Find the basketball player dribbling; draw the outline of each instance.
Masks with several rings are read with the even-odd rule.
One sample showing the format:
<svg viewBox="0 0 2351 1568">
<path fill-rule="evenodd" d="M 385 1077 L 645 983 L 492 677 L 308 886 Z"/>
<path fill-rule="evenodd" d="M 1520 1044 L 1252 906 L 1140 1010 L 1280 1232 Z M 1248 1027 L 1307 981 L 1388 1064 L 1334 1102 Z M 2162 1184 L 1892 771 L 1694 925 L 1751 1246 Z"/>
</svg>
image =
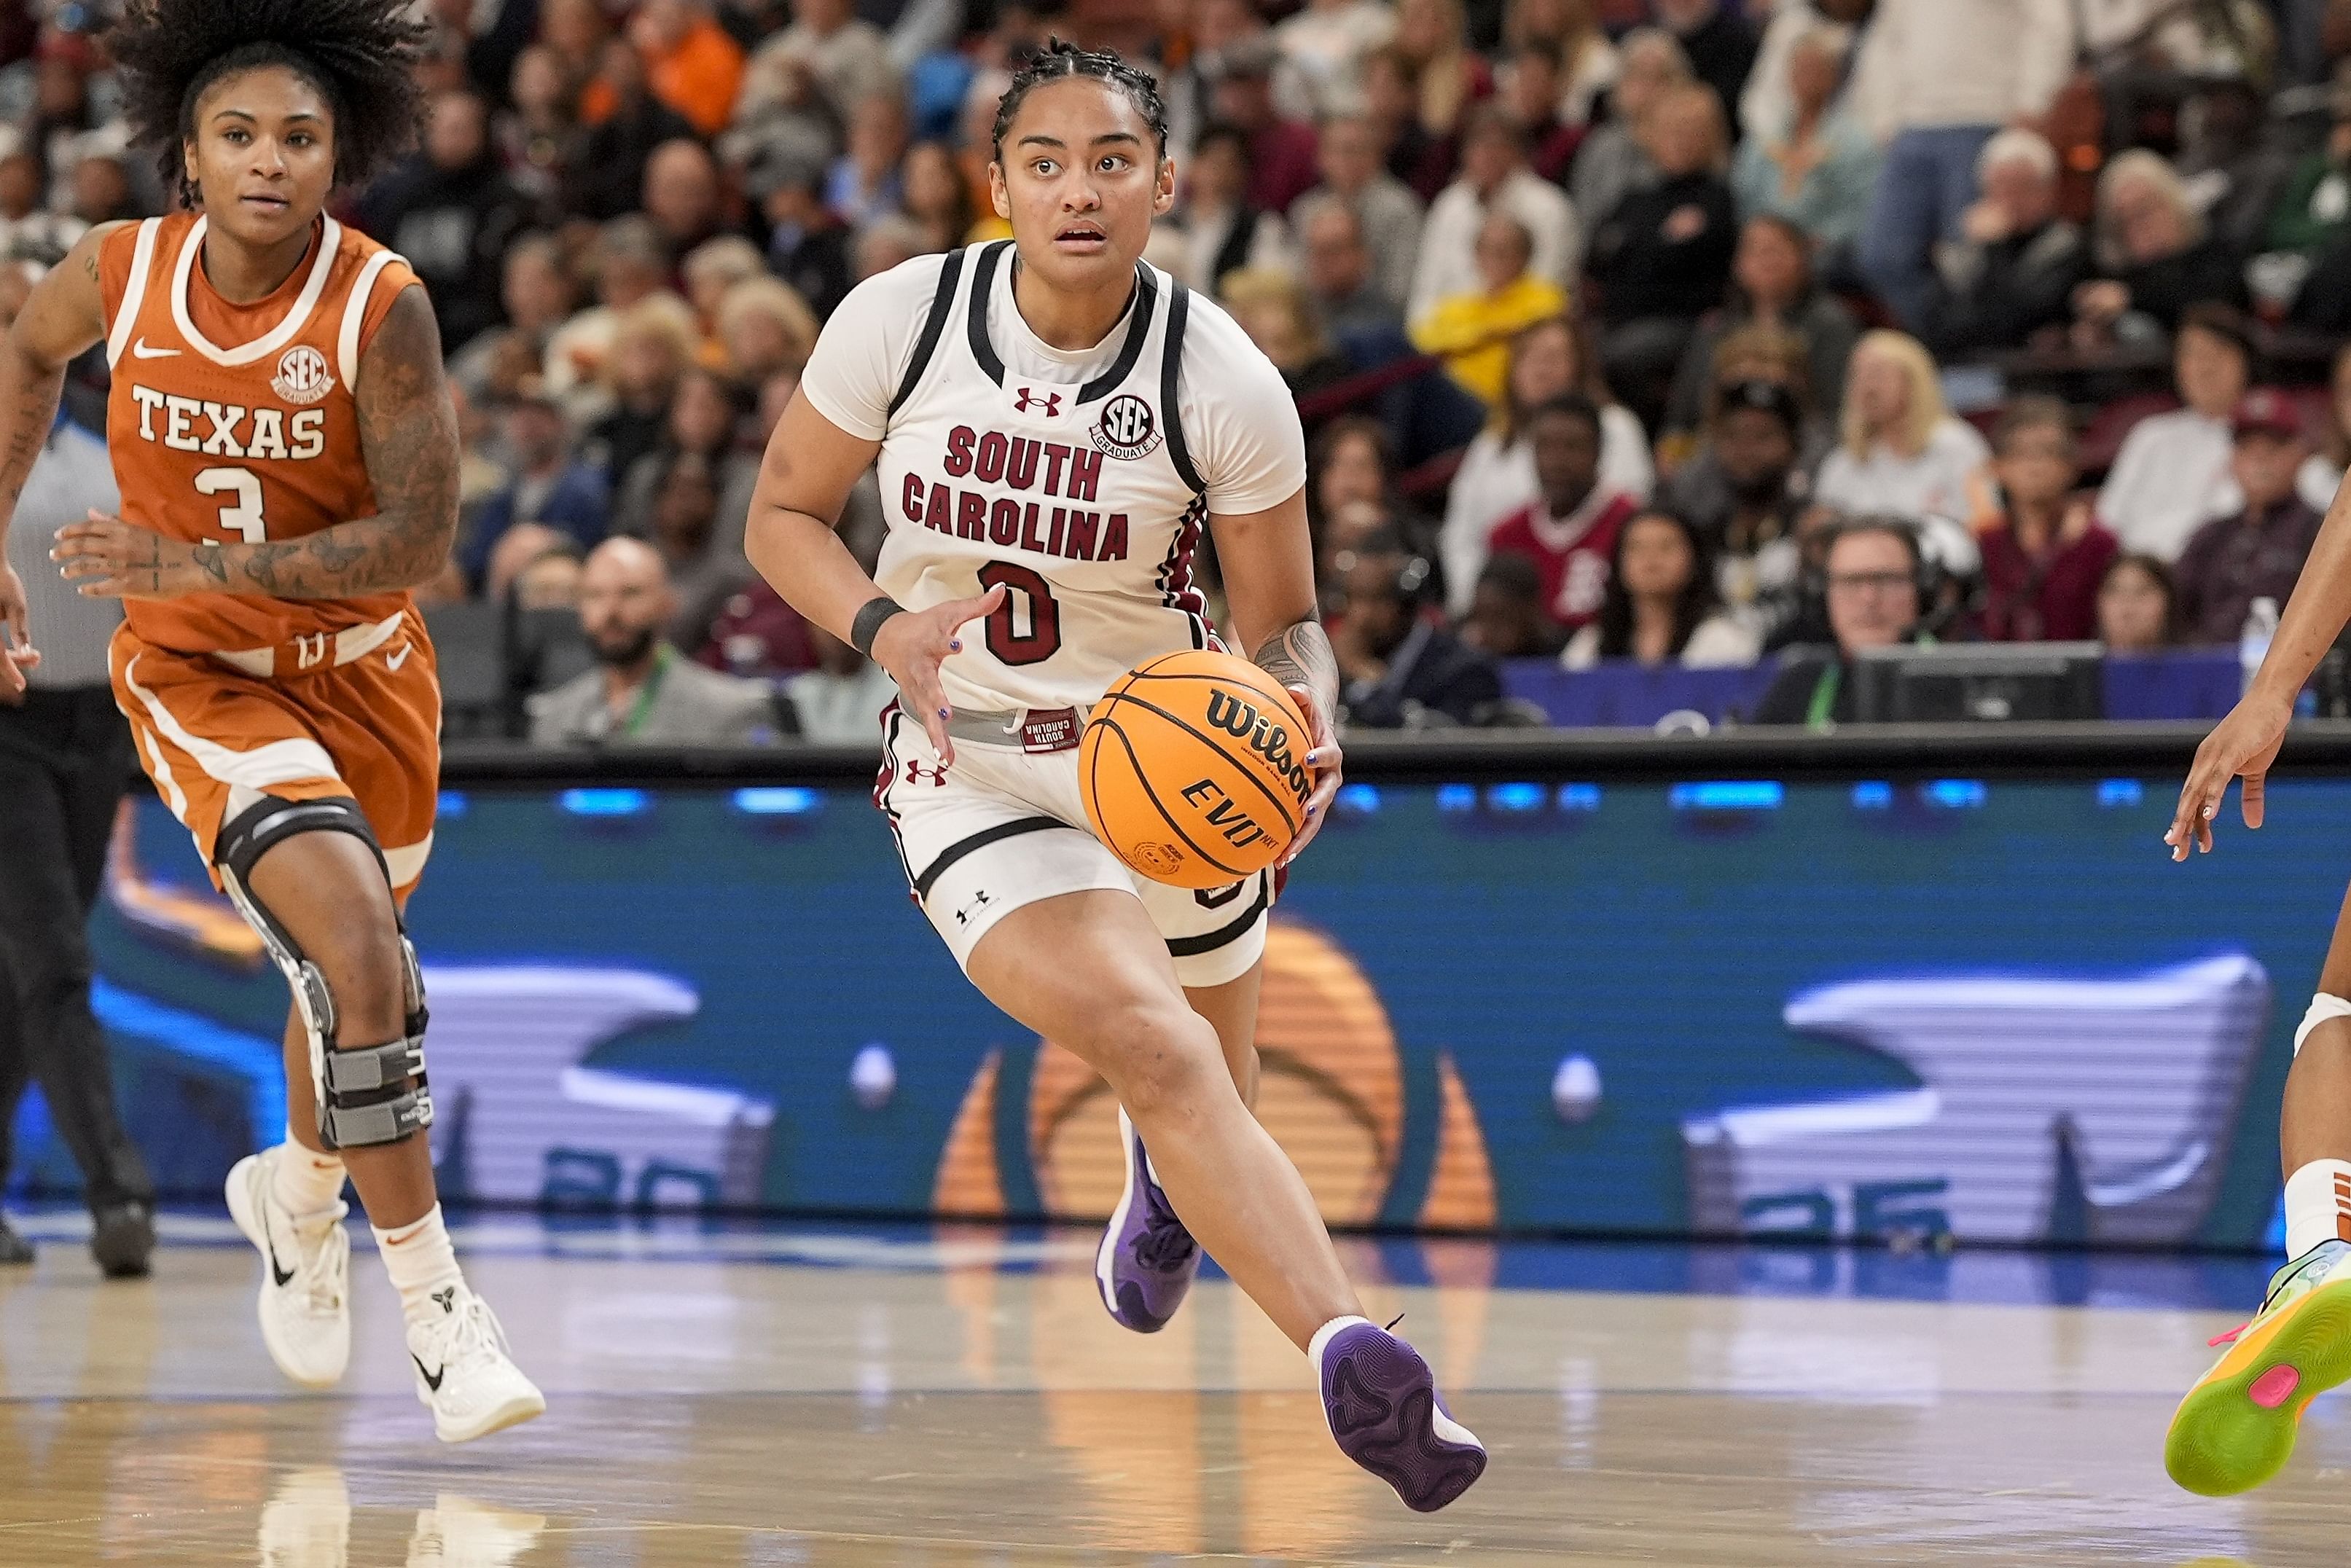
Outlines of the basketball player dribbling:
<svg viewBox="0 0 2351 1568">
<path fill-rule="evenodd" d="M 2351 1379 L 2351 899 L 2346 899 L 2320 973 L 2317 993 L 2296 1031 L 2281 1115 L 2287 1262 L 2274 1273 L 2257 1315 L 2220 1341 L 2229 1346 L 2178 1407 L 2166 1439 L 2166 1466 L 2178 1484 L 2206 1496 L 2241 1492 L 2270 1479 L 2290 1458 L 2303 1413 L 2314 1396 Z M 2194 759 L 2165 841 L 2175 862 L 2214 848 L 2213 827 L 2231 779 L 2242 778 L 2241 819 L 2250 830 L 2264 823 L 2266 774 L 2276 759 L 2299 694 L 2351 616 L 2351 510 L 2338 495 L 2302 570 L 2264 661 L 2239 704 L 2203 742 Z"/>
<path fill-rule="evenodd" d="M 127 601 L 111 653 L 112 684 L 154 786 L 288 978 L 296 1002 L 287 1029 L 287 1141 L 238 1162 L 227 1184 L 231 1215 L 265 1259 L 258 1312 L 266 1348 L 290 1379 L 318 1388 L 338 1382 L 349 1356 L 349 1243 L 340 1195 L 347 1172 L 366 1208 L 402 1308 L 415 1389 L 444 1441 L 465 1441 L 539 1414 L 544 1399 L 509 1358 L 497 1321 L 465 1281 L 442 1220 L 425 1132 L 432 1119 L 423 1054 L 426 998 L 401 914 L 429 854 L 437 795 L 439 695 L 432 648 L 407 592 L 446 562 L 456 517 L 458 445 L 434 316 L 404 261 L 324 214 L 330 190 L 380 170 L 413 132 L 418 96 L 411 76 L 423 32 L 403 0 L 135 0 L 112 37 L 132 124 L 191 211 L 93 229 L 37 287 L 0 350 L 0 529 L 51 424 L 67 361 L 101 342 L 113 371 L 108 428 L 122 511 L 62 528 L 50 553 L 83 593 Z M 10 626 L 0 681 L 32 658 L 22 585 L 0 565 L 0 615 Z"/>
<path fill-rule="evenodd" d="M 1249 1111 L 1258 1079 L 1254 1036 L 1271 873 L 1200 894 L 1138 880 L 1087 830 L 1076 765 L 1083 718 L 1111 684 L 1144 660 L 1213 645 L 1191 565 L 1204 527 L 1213 531 L 1237 644 L 1294 695 L 1311 723 L 1314 783 L 1301 849 L 1337 792 L 1336 663 L 1315 614 L 1301 423 L 1280 376 L 1221 310 L 1138 258 L 1175 190 L 1162 106 L 1150 78 L 1112 56 L 1053 44 L 1014 78 L 995 120 L 991 193 L 1014 237 L 909 262 L 861 284 L 830 320 L 767 452 L 747 539 L 752 561 L 799 612 L 871 654 L 897 683 L 877 789 L 916 900 L 978 989 L 1026 1027 L 1076 1051 L 1118 1095 L 1129 1177 L 1096 1262 L 1104 1305 L 1128 1329 L 1155 1332 L 1178 1307 L 1205 1249 L 1311 1360 L 1333 1436 L 1345 1452 L 1422 1511 L 1445 1507 L 1480 1476 L 1486 1451 L 1440 1405 L 1427 1364 L 1409 1344 L 1366 1321 L 1302 1179 Z M 877 457 L 890 531 L 873 578 L 832 531 L 851 486 Z"/>
</svg>

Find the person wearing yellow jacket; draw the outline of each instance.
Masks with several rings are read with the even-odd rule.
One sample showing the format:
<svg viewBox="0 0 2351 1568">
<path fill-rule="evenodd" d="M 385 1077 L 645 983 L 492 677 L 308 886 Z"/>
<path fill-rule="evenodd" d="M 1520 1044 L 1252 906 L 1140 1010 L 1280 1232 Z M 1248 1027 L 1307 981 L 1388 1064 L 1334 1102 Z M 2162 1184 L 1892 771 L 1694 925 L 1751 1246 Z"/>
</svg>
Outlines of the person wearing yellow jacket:
<svg viewBox="0 0 2351 1568">
<path fill-rule="evenodd" d="M 1484 289 L 1439 298 L 1408 329 L 1411 340 L 1421 351 L 1443 357 L 1448 374 L 1491 409 L 1499 403 L 1505 393 L 1511 339 L 1520 330 L 1566 309 L 1569 297 L 1557 284 L 1531 271 L 1531 236 L 1518 218 L 1498 209 L 1486 215 L 1476 238 L 1475 257 Z"/>
</svg>

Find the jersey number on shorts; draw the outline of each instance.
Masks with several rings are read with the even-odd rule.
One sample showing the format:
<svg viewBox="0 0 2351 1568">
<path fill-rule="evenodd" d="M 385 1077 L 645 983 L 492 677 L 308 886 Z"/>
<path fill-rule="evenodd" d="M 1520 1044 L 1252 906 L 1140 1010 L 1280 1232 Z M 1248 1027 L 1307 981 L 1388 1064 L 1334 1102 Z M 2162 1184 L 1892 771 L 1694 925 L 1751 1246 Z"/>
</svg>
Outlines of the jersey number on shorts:
<svg viewBox="0 0 2351 1568">
<path fill-rule="evenodd" d="M 263 507 L 263 493 L 259 477 L 243 467 L 215 466 L 200 471 L 193 480 L 197 492 L 208 496 L 233 494 L 234 503 L 221 505 L 219 515 L 222 526 L 246 543 L 260 543 L 266 538 Z"/>
<path fill-rule="evenodd" d="M 1002 605 L 986 620 L 986 644 L 991 655 L 1007 666 L 1022 666 L 1044 662 L 1061 648 L 1059 609 L 1046 579 L 1029 567 L 1001 561 L 985 566 L 977 576 L 983 591 L 1001 585 L 1008 590 Z M 1020 631 L 1024 597 L 1028 631 Z"/>
</svg>

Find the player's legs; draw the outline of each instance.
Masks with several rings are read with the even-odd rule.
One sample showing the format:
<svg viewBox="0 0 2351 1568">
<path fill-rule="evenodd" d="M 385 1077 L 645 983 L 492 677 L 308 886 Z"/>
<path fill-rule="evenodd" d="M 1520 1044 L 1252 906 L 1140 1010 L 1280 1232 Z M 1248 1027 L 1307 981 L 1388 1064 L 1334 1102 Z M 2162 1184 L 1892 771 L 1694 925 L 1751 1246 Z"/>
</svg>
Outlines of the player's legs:
<svg viewBox="0 0 2351 1568">
<path fill-rule="evenodd" d="M 2290 1458 L 2303 1413 L 2316 1396 L 2351 1379 L 2351 896 L 2346 899 L 2320 977 L 2319 993 L 2300 1028 L 2283 1101 L 2280 1136 L 2284 1174 L 2288 1263 L 2273 1276 L 2260 1312 L 2234 1335 L 2220 1360 L 2189 1393 L 2173 1418 L 2166 1444 L 2166 1467 L 2181 1486 L 2210 1496 L 2240 1492 L 2269 1479 Z"/>
<path fill-rule="evenodd" d="M 1255 1107 L 1260 1076 L 1256 1035 L 1263 966 L 1261 958 L 1238 978 L 1219 985 L 1185 988 L 1185 995 L 1192 1009 L 1215 1029 L 1228 1069 L 1245 1104 Z"/>
<path fill-rule="evenodd" d="M 967 972 L 989 999 L 1019 1020 L 1073 1051 L 1103 1076 L 1153 1152 L 1153 1165 L 1191 1232 L 1301 1350 L 1324 1323 L 1361 1310 L 1302 1179 L 1237 1092 L 1215 1026 L 1195 1010 L 1179 984 L 1158 932 L 1132 894 L 1092 889 L 1023 905 L 998 920 L 970 955 Z"/>
</svg>

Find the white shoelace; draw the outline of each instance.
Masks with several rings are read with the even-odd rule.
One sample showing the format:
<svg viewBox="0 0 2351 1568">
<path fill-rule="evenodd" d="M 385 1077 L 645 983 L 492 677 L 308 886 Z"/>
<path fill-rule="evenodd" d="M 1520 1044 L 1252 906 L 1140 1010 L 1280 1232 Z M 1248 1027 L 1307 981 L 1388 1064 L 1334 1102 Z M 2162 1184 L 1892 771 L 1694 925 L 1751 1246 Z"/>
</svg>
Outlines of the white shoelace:
<svg viewBox="0 0 2351 1568">
<path fill-rule="evenodd" d="M 502 1325 L 486 1301 L 469 1290 L 456 1310 L 433 1322 L 429 1332 L 438 1349 L 438 1359 L 444 1370 L 465 1368 L 510 1356 Z"/>
<path fill-rule="evenodd" d="M 294 1234 L 298 1255 L 298 1278 L 308 1308 L 313 1314 L 330 1315 L 340 1312 L 343 1299 L 343 1282 L 348 1274 L 349 1237 L 341 1223 L 346 1208 L 339 1203 L 334 1209 L 306 1222 L 288 1226 Z"/>
</svg>

